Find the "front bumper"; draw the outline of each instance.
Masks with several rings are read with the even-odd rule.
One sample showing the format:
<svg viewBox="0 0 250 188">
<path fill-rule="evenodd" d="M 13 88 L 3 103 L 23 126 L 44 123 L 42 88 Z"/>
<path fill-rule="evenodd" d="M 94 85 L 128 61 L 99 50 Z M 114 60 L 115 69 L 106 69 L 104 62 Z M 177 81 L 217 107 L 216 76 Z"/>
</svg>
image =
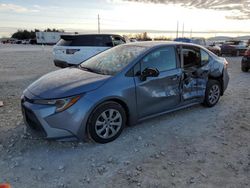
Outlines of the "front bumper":
<svg viewBox="0 0 250 188">
<path fill-rule="evenodd" d="M 80 140 L 87 140 L 85 132 L 88 114 L 91 107 L 91 103 L 87 100 L 83 100 L 83 97 L 75 104 L 66 110 L 59 113 L 55 113 L 55 107 L 50 105 L 46 105 L 34 104 L 31 99 L 26 97 L 22 97 L 21 104 L 23 116 L 24 121 L 28 129 L 33 134 L 40 137 L 48 139 L 67 140 L 73 140 L 71 139 Z"/>
</svg>

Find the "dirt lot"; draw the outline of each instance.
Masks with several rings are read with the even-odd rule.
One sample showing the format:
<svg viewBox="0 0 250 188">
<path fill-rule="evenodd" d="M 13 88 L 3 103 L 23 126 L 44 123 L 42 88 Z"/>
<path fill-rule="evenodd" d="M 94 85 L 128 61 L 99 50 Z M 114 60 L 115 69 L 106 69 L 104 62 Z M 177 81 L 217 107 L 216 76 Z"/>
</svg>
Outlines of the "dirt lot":
<svg viewBox="0 0 250 188">
<path fill-rule="evenodd" d="M 67 187 L 71 188 L 84 187 L 178 187 L 250 187 L 250 94 L 250 73 L 243 73 L 240 69 L 240 58 L 226 58 L 229 62 L 230 83 L 226 92 L 217 105 L 212 108 L 206 108 L 200 105 L 149 120 L 138 125 L 126 128 L 121 136 L 114 142 L 103 145 L 92 143 L 62 142 L 42 140 L 24 134 L 24 126 L 20 109 L 20 97 L 24 89 L 32 82 L 45 73 L 56 70 L 52 62 L 52 47 L 33 46 L 0 45 L 0 98 L 5 104 L 0 110 L 0 182 L 9 182 L 14 188 Z"/>
</svg>

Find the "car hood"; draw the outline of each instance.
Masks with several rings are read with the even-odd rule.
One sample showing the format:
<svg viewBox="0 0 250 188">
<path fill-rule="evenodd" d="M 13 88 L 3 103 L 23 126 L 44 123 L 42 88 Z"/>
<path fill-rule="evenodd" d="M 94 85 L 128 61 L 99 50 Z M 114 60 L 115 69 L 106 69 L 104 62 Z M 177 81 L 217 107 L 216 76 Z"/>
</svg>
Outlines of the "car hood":
<svg viewBox="0 0 250 188">
<path fill-rule="evenodd" d="M 108 75 L 95 74 L 95 73 L 85 71 L 78 68 L 64 68 L 66 69 L 61 69 L 47 74 L 43 76 L 30 85 L 27 89 L 30 92 L 37 97 L 45 99 L 53 99 L 66 97 L 81 94 L 89 91 L 94 90 L 101 86 L 110 76 Z"/>
</svg>

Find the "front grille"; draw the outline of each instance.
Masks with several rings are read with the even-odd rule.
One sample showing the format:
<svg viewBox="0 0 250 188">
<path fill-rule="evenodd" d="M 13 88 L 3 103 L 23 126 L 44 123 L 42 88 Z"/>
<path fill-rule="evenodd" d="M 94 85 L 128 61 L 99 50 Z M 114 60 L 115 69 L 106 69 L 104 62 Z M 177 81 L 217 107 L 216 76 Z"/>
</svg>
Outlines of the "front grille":
<svg viewBox="0 0 250 188">
<path fill-rule="evenodd" d="M 32 131 L 37 132 L 35 133 L 39 135 L 37 136 L 45 137 L 46 135 L 46 133 L 36 116 L 31 110 L 27 108 L 22 105 L 23 110 L 26 121 L 28 125 L 32 130 Z"/>
</svg>

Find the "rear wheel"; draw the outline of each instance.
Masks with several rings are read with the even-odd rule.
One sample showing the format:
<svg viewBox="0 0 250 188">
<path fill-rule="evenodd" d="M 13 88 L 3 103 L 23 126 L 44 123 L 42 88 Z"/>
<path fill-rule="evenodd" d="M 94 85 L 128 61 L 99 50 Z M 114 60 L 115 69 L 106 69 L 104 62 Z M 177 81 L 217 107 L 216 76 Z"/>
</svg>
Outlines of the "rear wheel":
<svg viewBox="0 0 250 188">
<path fill-rule="evenodd" d="M 122 131 L 125 126 L 126 120 L 126 115 L 125 111 L 121 105 L 115 102 L 105 102 L 96 108 L 92 113 L 89 120 L 88 125 L 88 133 L 91 138 L 96 142 L 101 143 L 106 143 L 110 142 L 114 140 L 120 135 Z"/>
<path fill-rule="evenodd" d="M 221 84 L 216 80 L 209 80 L 207 84 L 205 95 L 204 104 L 209 107 L 211 107 L 215 105 L 216 105 L 220 98 L 221 94 Z"/>
</svg>

